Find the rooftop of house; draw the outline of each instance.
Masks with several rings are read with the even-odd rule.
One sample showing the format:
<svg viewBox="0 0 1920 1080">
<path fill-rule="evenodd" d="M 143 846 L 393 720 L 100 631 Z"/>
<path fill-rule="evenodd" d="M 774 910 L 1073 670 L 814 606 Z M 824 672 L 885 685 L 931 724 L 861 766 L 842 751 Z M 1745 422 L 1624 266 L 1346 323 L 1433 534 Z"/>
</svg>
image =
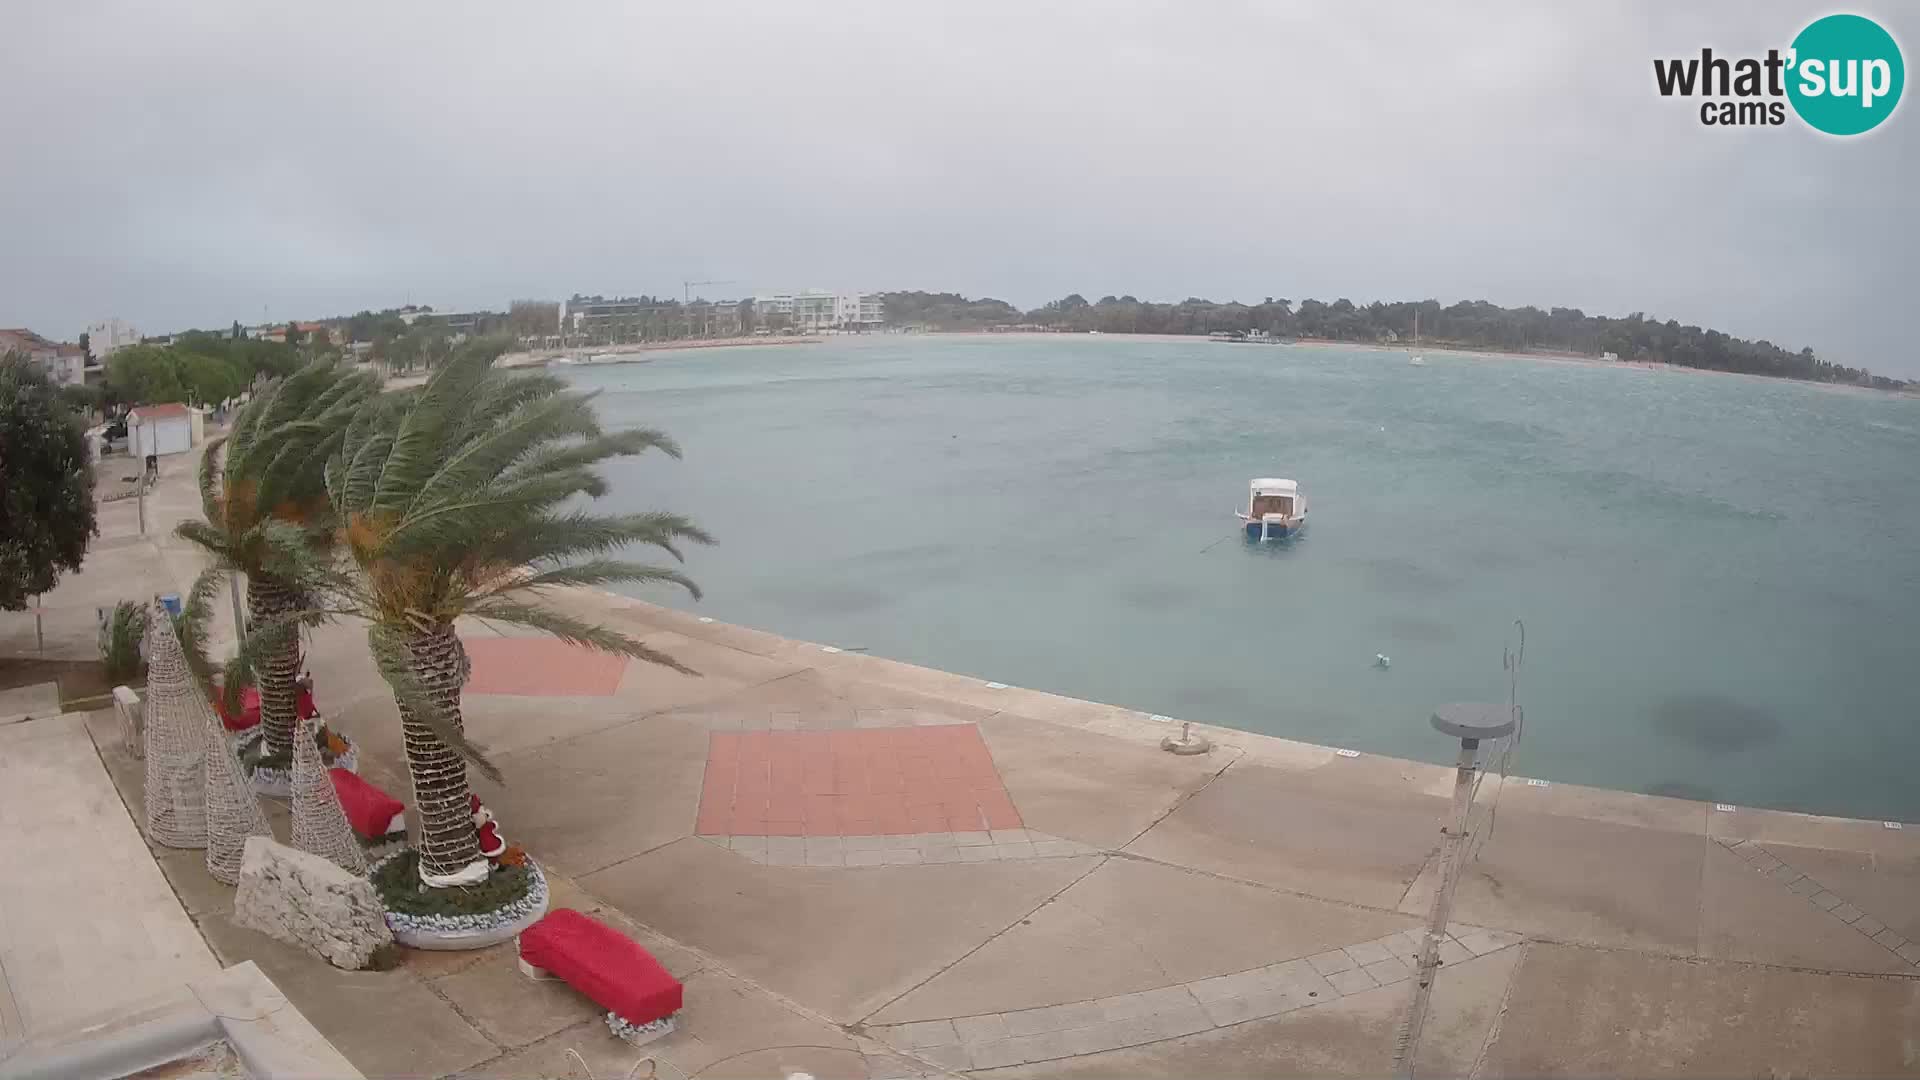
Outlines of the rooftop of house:
<svg viewBox="0 0 1920 1080">
<path fill-rule="evenodd" d="M 54 342 L 26 328 L 0 328 L 0 352 L 11 350 L 18 350 L 31 353 L 52 351 L 58 353 L 64 348 L 60 343 Z M 76 353 L 78 347 L 71 347 Z"/>
<path fill-rule="evenodd" d="M 187 405 L 180 403 L 164 403 L 135 407 L 129 414 L 142 420 L 153 419 L 189 417 L 191 411 Z"/>
</svg>

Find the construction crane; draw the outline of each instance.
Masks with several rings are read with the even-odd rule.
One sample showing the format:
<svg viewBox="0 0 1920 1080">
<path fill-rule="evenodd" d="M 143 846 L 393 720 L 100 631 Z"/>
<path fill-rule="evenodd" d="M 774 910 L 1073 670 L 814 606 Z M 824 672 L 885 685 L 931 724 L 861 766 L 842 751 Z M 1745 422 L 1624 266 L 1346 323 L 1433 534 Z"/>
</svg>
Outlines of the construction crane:
<svg viewBox="0 0 1920 1080">
<path fill-rule="evenodd" d="M 738 281 L 731 279 L 714 279 L 716 280 L 683 281 L 683 305 L 690 303 L 690 289 L 695 286 L 703 286 L 723 284 L 734 284 Z"/>
</svg>

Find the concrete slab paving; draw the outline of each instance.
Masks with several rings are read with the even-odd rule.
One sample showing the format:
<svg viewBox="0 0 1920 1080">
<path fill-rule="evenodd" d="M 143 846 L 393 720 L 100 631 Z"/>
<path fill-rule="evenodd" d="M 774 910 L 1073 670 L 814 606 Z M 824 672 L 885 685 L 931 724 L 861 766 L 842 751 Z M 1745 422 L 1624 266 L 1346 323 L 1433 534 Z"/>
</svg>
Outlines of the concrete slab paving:
<svg viewBox="0 0 1920 1080">
<path fill-rule="evenodd" d="M 220 968 L 151 858 L 141 833 L 96 752 L 80 713 L 0 726 L 0 963 L 1 1005 L 22 1038 L 37 1039 L 111 1011 L 118 1004 L 176 991 L 183 983 L 214 974 Z"/>
<path fill-rule="evenodd" d="M 1736 806 L 1732 812 L 1713 812 L 1708 817 L 1708 835 L 1729 840 L 1744 839 L 1763 844 L 1785 844 L 1799 847 L 1858 852 L 1902 858 L 1920 858 L 1920 823 L 1899 829 L 1888 829 L 1878 822 Z"/>
<path fill-rule="evenodd" d="M 1920 941 L 1920 854 L 1872 853 L 1766 843 L 1765 850 L 1810 877 L 1848 902 L 1911 939 Z"/>
<path fill-rule="evenodd" d="M 1091 858 L 845 869 L 756 865 L 701 840 L 687 839 L 582 878 L 582 885 L 656 931 L 698 948 L 740 974 L 840 1022 L 852 1022 L 949 965 L 1027 914 L 1098 864 Z"/>
<path fill-rule="evenodd" d="M 1920 979 L 1827 974 L 1720 961 L 1698 961 L 1632 951 L 1530 943 L 1516 975 L 1508 1009 L 1480 1075 L 1491 1077 L 1556 1075 L 1887 1076 L 1920 1074 L 1913 1033 L 1920 1030 Z"/>
<path fill-rule="evenodd" d="M 344 972 L 302 950 L 233 924 L 227 915 L 211 915 L 200 922 L 201 931 L 225 964 L 253 960 L 329 1041 L 368 1077 L 439 1075 L 453 1073 L 497 1056 L 502 1048 L 487 1038 L 422 981 L 407 972 Z"/>
<path fill-rule="evenodd" d="M 579 877 L 692 833 L 710 733 L 681 719 L 655 717 L 505 755 L 496 759 L 507 781 L 503 787 L 475 776 L 475 790 L 498 818 L 502 833 L 563 872 Z"/>
<path fill-rule="evenodd" d="M 979 726 L 1001 775 L 1026 825 L 1033 829 L 1111 850 L 1124 846 L 1211 779 L 1232 760 L 1231 752 L 1182 758 L 1148 746 L 1089 736 L 1083 731 L 1005 714 L 984 719 Z"/>
<path fill-rule="evenodd" d="M 45 682 L 0 690 L 0 723 L 23 720 L 29 718 L 43 718 L 56 716 L 63 712 L 58 684 L 53 682 Z"/>
<path fill-rule="evenodd" d="M 1230 768 L 1126 849 L 1130 853 L 1321 897 L 1391 909 L 1397 905 L 1437 845 L 1448 808 L 1444 799 L 1368 786 L 1355 787 L 1342 780 L 1341 760 L 1323 767 L 1296 771 L 1242 763 Z"/>
<path fill-rule="evenodd" d="M 685 1003 L 676 1032 L 637 1049 L 612 1036 L 602 1019 L 588 1020 L 460 1074 L 466 1077 L 497 1077 L 513 1080 L 531 1076 L 562 1077 L 575 1074 L 567 1050 L 578 1052 L 596 1077 L 624 1077 L 642 1057 L 653 1057 L 664 1063 L 659 1076 L 726 1076 L 783 1077 L 795 1071 L 824 1070 L 815 1077 L 850 1076 L 863 1080 L 868 1075 L 858 1044 L 838 1027 L 801 1013 L 744 980 L 719 972 L 700 972 L 685 981 Z"/>
<path fill-rule="evenodd" d="M 1414 926 L 1415 919 L 1286 894 L 1174 867 L 1125 858 L 1110 859 L 1026 920 L 870 1018 L 876 1024 L 1024 1009 L 1142 991 L 1303 957 Z"/>
<path fill-rule="evenodd" d="M 1714 958 L 1829 970 L 1880 973 L 1914 973 L 1914 967 L 1797 894 L 1789 891 L 1716 842 L 1709 846 L 1703 875 L 1698 946 L 1699 955 Z"/>
<path fill-rule="evenodd" d="M 1480 791 L 1481 803 L 1497 799 L 1503 813 L 1510 810 L 1522 813 L 1556 815 L 1694 835 L 1705 835 L 1708 815 L 1713 812 L 1709 804 L 1674 798 L 1556 783 L 1534 786 L 1515 776 L 1502 784 L 1498 776 L 1487 775 Z"/>
<path fill-rule="evenodd" d="M 996 1078 L 1086 1078 L 1126 1076 L 1283 1077 L 1370 1077 L 1391 1074 L 1395 1032 L 1409 1000 L 1407 983 L 1361 991 L 1331 1002 L 1226 1027 L 1124 1049 L 971 1073 Z M 1498 1015 L 1520 950 L 1511 949 L 1447 968 L 1435 986 L 1427 1030 L 1416 1065 L 1421 1076 L 1467 1075 Z"/>
<path fill-rule="evenodd" d="M 501 1046 L 511 1048 L 527 1045 L 561 1030 L 604 1015 L 605 1010 L 561 980 L 534 980 L 519 972 L 516 951 L 510 947 L 491 949 L 480 961 L 434 980 L 432 984 L 468 1021 Z"/>
<path fill-rule="evenodd" d="M 1454 917 L 1475 924 L 1504 927 L 1563 940 L 1691 952 L 1696 946 L 1700 924 L 1702 868 L 1709 848 L 1719 846 L 1703 836 L 1588 819 L 1519 812 L 1504 804 L 1477 860 L 1466 867 L 1456 894 Z"/>
<path fill-rule="evenodd" d="M 841 696 L 822 673 L 809 669 L 770 666 L 768 678 L 734 685 L 725 692 L 694 703 L 665 710 L 669 716 L 693 720 L 714 731 L 811 730 L 856 727 L 856 715 L 853 706 Z"/>
</svg>

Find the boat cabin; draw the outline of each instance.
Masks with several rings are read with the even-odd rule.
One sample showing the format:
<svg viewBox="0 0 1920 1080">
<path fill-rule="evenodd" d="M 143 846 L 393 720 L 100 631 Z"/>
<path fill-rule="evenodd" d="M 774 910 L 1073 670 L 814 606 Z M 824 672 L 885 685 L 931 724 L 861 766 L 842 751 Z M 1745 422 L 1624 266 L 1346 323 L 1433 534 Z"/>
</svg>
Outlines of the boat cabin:
<svg viewBox="0 0 1920 1080">
<path fill-rule="evenodd" d="M 1252 479 L 1249 488 L 1249 501 L 1246 511 L 1236 514 L 1244 522 L 1249 537 L 1262 540 L 1293 535 L 1304 526 L 1307 513 L 1307 503 L 1294 480 L 1276 478 Z"/>
</svg>

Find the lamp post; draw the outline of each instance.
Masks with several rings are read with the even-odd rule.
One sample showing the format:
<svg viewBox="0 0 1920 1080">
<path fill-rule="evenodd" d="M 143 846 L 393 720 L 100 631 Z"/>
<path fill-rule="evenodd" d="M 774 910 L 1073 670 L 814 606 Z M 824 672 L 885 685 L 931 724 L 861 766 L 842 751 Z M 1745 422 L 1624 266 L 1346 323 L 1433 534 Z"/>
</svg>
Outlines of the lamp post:
<svg viewBox="0 0 1920 1080">
<path fill-rule="evenodd" d="M 1438 952 L 1449 920 L 1453 894 L 1465 845 L 1480 743 L 1506 736 L 1515 730 L 1515 705 L 1466 703 L 1439 706 L 1430 719 L 1434 729 L 1460 740 L 1454 791 L 1452 824 L 1444 832 L 1440 884 L 1434 899 L 1414 981 L 1412 995 L 1396 1051 L 1396 1075 L 1411 1078 L 1418 1044 L 1430 1000 L 1433 982 L 1440 963 Z"/>
</svg>

